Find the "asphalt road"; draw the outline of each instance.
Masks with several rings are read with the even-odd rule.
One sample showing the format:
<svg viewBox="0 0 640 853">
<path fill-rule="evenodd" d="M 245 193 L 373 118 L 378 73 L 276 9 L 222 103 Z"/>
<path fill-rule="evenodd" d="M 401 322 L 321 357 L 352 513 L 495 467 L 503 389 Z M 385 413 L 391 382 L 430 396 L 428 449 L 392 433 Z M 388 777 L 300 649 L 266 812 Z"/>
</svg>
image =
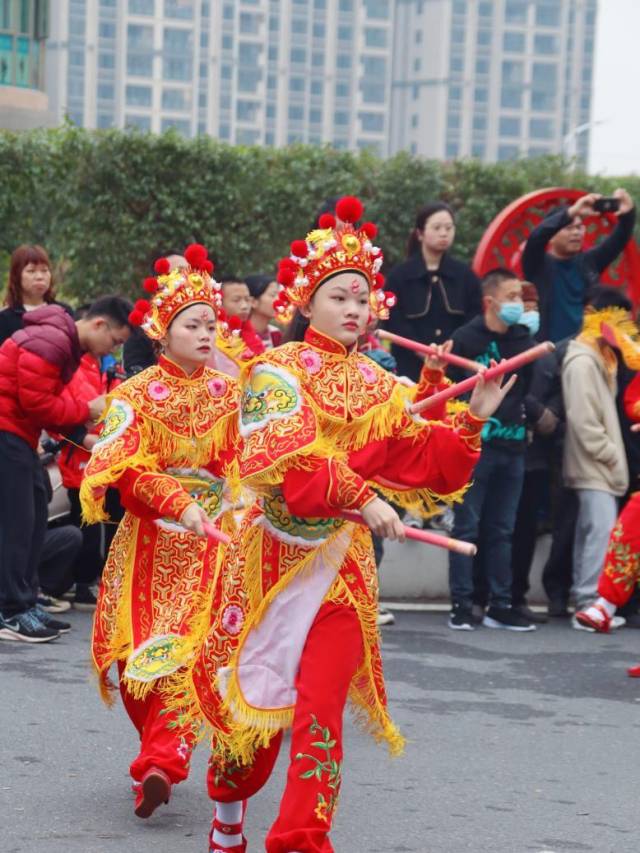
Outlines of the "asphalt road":
<svg viewBox="0 0 640 853">
<path fill-rule="evenodd" d="M 535 633 L 518 635 L 483 628 L 471 634 L 447 630 L 443 613 L 397 613 L 397 625 L 384 629 L 384 651 L 390 700 L 395 718 L 410 741 L 404 758 L 392 760 L 349 723 L 346 734 L 345 779 L 332 839 L 337 853 L 462 853 L 469 850 L 496 853 L 582 853 L 637 853 L 640 849 L 638 821 L 638 753 L 640 681 L 626 678 L 625 667 L 640 658 L 640 632 L 628 628 L 608 637 L 573 631 L 566 623 L 544 626 Z M 135 749 L 135 734 L 120 706 L 108 711 L 101 703 L 88 672 L 89 614 L 71 613 L 74 631 L 53 645 L 29 646 L 0 640 L 0 853 L 205 853 L 211 811 L 204 786 L 206 749 L 201 745 L 189 780 L 175 790 L 171 802 L 147 822 L 134 818 L 127 769 Z M 246 825 L 252 853 L 263 850 L 263 839 L 275 812 L 283 781 L 283 755 L 271 782 L 251 804 Z"/>
</svg>

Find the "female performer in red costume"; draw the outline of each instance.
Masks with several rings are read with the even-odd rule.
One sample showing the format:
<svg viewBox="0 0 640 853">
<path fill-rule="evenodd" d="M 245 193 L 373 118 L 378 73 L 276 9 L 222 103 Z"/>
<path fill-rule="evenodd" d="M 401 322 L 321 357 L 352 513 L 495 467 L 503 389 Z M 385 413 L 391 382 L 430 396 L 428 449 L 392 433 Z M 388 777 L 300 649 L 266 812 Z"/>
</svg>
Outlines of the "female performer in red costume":
<svg viewBox="0 0 640 853">
<path fill-rule="evenodd" d="M 317 230 L 291 244 L 291 256 L 281 261 L 279 279 L 284 288 L 279 303 L 298 307 L 310 323 L 303 340 L 276 348 L 254 360 L 242 375 L 241 432 L 245 441 L 240 463 L 240 480 L 259 495 L 229 546 L 224 574 L 219 576 L 214 596 L 213 625 L 192 670 L 175 679 L 174 690 L 186 697 L 181 707 L 187 718 L 206 718 L 215 728 L 207 788 L 216 808 L 210 839 L 210 853 L 240 853 L 247 848 L 242 832 L 243 802 L 257 792 L 269 776 L 286 727 L 292 730 L 290 765 L 280 811 L 265 843 L 268 853 L 332 851 L 328 833 L 339 795 L 342 760 L 342 717 L 349 697 L 359 720 L 376 739 L 386 741 L 392 753 L 400 753 L 404 741 L 388 715 L 377 627 L 377 578 L 370 533 L 402 539 L 404 529 L 395 510 L 374 492 L 372 486 L 400 504 L 454 498 L 467 484 L 478 457 L 482 425 L 507 391 L 494 382 L 482 383 L 472 397 L 470 409 L 448 422 L 429 422 L 408 413 L 407 405 L 417 394 L 356 350 L 358 338 L 363 334 L 370 316 L 388 305 L 379 273 L 383 255 L 373 244 L 377 228 L 370 222 L 356 227 L 363 205 L 349 196 L 337 204 L 336 217 L 324 215 Z M 417 395 L 431 394 L 443 373 L 424 370 Z M 359 510 L 364 525 L 339 519 L 341 510 Z"/>
<path fill-rule="evenodd" d="M 234 380 L 204 366 L 212 351 L 216 327 L 217 283 L 210 277 L 213 267 L 203 246 L 192 245 L 185 253 L 189 268 L 170 270 L 166 258 L 156 262 L 157 277 L 144 281 L 151 301 L 139 300 L 130 319 L 163 347 L 159 362 L 116 388 L 98 441 L 95 446 L 80 489 L 85 518 L 89 523 L 105 520 L 103 501 L 107 487 L 117 487 L 126 512 L 111 546 L 103 574 L 93 628 L 92 655 L 105 699 L 109 693 L 108 671 L 114 662 L 118 663 L 120 691 L 124 705 L 141 738 L 140 751 L 131 766 L 138 817 L 148 817 L 160 803 L 169 800 L 171 785 L 186 779 L 194 737 L 174 713 L 168 713 L 162 693 L 168 677 L 187 663 L 209 628 L 213 584 L 221 562 L 221 548 L 203 534 L 205 522 L 230 527 L 225 499 L 225 476 L 237 449 L 238 389 Z"/>
</svg>

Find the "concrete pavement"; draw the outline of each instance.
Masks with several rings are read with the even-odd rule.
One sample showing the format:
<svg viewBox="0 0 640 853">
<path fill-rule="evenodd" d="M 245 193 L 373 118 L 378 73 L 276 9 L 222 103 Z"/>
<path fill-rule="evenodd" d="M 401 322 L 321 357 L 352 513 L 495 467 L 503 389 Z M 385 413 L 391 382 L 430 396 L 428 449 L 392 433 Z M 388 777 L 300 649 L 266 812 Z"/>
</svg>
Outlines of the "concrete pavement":
<svg viewBox="0 0 640 853">
<path fill-rule="evenodd" d="M 640 658 L 640 632 L 625 628 L 612 636 L 595 636 L 572 630 L 566 623 L 543 626 L 535 633 L 521 635 L 485 629 L 470 633 L 448 631 L 443 613 L 398 613 L 396 625 L 384 629 L 384 655 L 392 712 L 410 742 L 405 757 L 394 760 L 349 723 L 346 732 L 345 779 L 332 839 L 337 853 L 528 853 L 636 853 L 640 848 L 638 824 L 638 745 L 640 682 L 625 677 L 625 667 Z M 0 641 L 0 852 L 14 853 L 205 853 L 210 810 L 203 784 L 206 750 L 200 746 L 190 779 L 176 790 L 171 802 L 147 822 L 133 817 L 127 767 L 136 747 L 134 733 L 119 704 L 109 711 L 100 702 L 88 671 L 89 614 L 71 612 L 74 630 L 56 643 L 37 647 Z M 260 851 L 283 785 L 284 755 L 271 782 L 250 806 L 247 828 L 252 853 Z"/>
</svg>

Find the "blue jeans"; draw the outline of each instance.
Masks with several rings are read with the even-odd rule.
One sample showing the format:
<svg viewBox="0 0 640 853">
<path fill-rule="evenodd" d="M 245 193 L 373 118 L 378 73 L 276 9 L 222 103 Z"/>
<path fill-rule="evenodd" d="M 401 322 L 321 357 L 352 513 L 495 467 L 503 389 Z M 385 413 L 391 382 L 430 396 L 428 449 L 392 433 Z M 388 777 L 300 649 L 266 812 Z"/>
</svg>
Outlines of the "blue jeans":
<svg viewBox="0 0 640 853">
<path fill-rule="evenodd" d="M 486 571 L 490 606 L 507 607 L 511 605 L 512 572 L 511 567 L 512 539 L 525 470 L 525 453 L 512 453 L 485 445 L 475 470 L 473 483 L 465 496 L 463 503 L 455 507 L 454 538 L 477 543 L 480 527 L 482 527 L 483 564 Z M 449 563 L 449 582 L 452 602 L 471 608 L 473 593 L 473 558 L 450 552 Z"/>
</svg>

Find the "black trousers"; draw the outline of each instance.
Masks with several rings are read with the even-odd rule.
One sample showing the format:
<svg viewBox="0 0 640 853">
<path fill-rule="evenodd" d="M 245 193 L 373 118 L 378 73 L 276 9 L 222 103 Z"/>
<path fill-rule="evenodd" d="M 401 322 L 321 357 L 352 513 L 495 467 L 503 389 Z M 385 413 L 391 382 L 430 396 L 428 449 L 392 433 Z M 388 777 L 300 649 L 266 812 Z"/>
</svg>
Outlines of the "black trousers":
<svg viewBox="0 0 640 853">
<path fill-rule="evenodd" d="M 38 569 L 47 523 L 47 498 L 43 470 L 37 454 L 26 442 L 12 433 L 0 430 L 0 612 L 5 616 L 11 616 L 29 609 L 35 605 L 38 587 Z"/>
<path fill-rule="evenodd" d="M 82 548 L 83 540 L 82 532 L 76 527 L 70 524 L 49 528 L 45 534 L 39 569 L 40 586 L 46 594 L 56 597 L 61 597 L 72 585 L 74 581 L 73 567 L 78 554 Z"/>
<path fill-rule="evenodd" d="M 79 494 L 79 489 L 68 489 L 68 495 L 71 508 L 69 518 L 70 524 L 74 525 L 80 529 L 82 536 L 82 545 L 73 565 L 73 579 L 76 584 L 90 584 L 97 580 L 101 575 L 107 553 L 123 512 L 119 499 L 119 492 L 115 489 L 108 489 L 105 498 L 105 508 L 111 519 L 111 523 L 100 524 L 82 525 L 81 508 Z"/>
<path fill-rule="evenodd" d="M 573 548 L 578 509 L 578 501 L 575 491 L 561 487 L 559 483 L 552 491 L 552 512 L 553 522 L 551 552 L 543 570 L 542 581 L 545 592 L 551 602 L 560 605 L 567 605 L 572 585 L 573 576 Z"/>
<path fill-rule="evenodd" d="M 514 532 L 512 550 L 512 605 L 517 607 L 526 604 L 526 597 L 530 587 L 529 578 L 535 550 L 538 530 L 539 512 L 544 505 L 549 492 L 550 475 L 547 469 L 526 471 L 523 488 L 520 499 Z"/>
</svg>

